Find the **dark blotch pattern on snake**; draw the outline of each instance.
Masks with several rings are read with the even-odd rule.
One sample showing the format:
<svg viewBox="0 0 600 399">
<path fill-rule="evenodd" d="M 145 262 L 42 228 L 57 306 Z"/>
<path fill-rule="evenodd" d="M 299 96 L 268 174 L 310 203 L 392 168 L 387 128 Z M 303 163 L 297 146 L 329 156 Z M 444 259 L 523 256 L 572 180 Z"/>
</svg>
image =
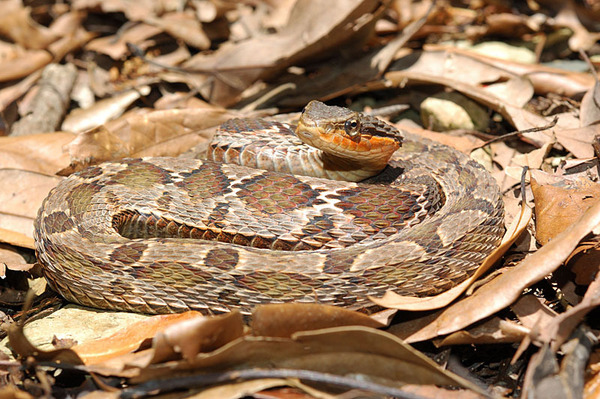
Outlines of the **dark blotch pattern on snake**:
<svg viewBox="0 0 600 399">
<path fill-rule="evenodd" d="M 311 101 L 301 118 L 296 138 L 289 125 L 261 120 L 232 120 L 221 127 L 206 160 L 170 158 L 146 158 L 105 163 L 73 175 L 53 189 L 40 210 L 35 226 L 36 251 L 50 285 L 68 300 L 93 307 L 155 313 L 197 310 L 207 314 L 225 312 L 237 307 L 247 314 L 254 305 L 263 303 L 316 302 L 369 311 L 374 306 L 367 296 L 382 296 L 388 289 L 404 295 L 424 296 L 438 294 L 466 279 L 499 243 L 503 230 L 503 211 L 500 193 L 492 177 L 475 162 L 451 148 L 408 136 L 402 138 L 397 130 L 376 118 Z M 304 144 L 298 137 L 307 142 L 325 140 L 328 152 L 347 147 L 376 157 L 350 162 Z M 352 180 L 367 179 L 362 184 L 335 180 L 348 177 Z M 269 166 L 273 171 L 255 169 Z"/>
</svg>

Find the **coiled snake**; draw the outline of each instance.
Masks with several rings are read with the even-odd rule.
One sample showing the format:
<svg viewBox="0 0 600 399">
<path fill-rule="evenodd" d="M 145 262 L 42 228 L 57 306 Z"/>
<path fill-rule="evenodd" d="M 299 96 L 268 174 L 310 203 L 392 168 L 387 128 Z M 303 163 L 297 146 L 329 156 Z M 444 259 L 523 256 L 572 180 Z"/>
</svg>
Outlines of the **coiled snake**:
<svg viewBox="0 0 600 399">
<path fill-rule="evenodd" d="M 484 169 L 464 155 L 445 146 L 400 135 L 396 129 L 373 117 L 313 101 L 302 111 L 295 136 L 289 126 L 275 122 L 237 119 L 225 123 L 216 135 L 205 161 L 175 158 L 130 159 L 91 167 L 64 180 L 46 198 L 35 222 L 36 251 L 50 285 L 70 301 L 94 307 L 152 313 L 178 312 L 191 309 L 216 314 L 238 308 L 247 313 L 255 303 L 317 302 L 367 310 L 374 305 L 367 298 L 393 290 L 401 294 L 422 296 L 439 293 L 464 280 L 501 241 L 503 213 L 499 191 L 492 177 Z M 367 179 L 365 183 L 339 181 Z M 301 142 L 323 147 L 319 150 Z"/>
</svg>

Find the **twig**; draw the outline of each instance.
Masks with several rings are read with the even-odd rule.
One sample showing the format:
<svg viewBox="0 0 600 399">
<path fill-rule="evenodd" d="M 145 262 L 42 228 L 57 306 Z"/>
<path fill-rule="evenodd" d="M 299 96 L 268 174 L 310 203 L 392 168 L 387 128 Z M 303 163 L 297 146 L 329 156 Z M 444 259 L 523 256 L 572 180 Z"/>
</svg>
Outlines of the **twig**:
<svg viewBox="0 0 600 399">
<path fill-rule="evenodd" d="M 217 373 L 211 373 L 149 381 L 132 388 L 124 389 L 119 397 L 125 399 L 132 399 L 146 396 L 152 393 L 163 393 L 178 390 L 233 382 L 241 380 L 248 380 L 266 378 L 295 378 L 316 383 L 322 383 L 350 389 L 358 389 L 384 395 L 391 396 L 402 399 L 426 399 L 421 396 L 403 391 L 399 389 L 376 383 L 355 378 L 308 370 L 280 369 L 249 369 L 245 370 L 227 371 Z"/>
<path fill-rule="evenodd" d="M 548 124 L 544 126 L 538 127 L 534 127 L 529 129 L 516 131 L 499 136 L 489 140 L 480 145 L 473 147 L 473 150 L 481 148 L 486 146 L 492 143 L 505 140 L 514 136 L 528 133 L 537 132 L 543 131 L 551 128 L 555 126 L 559 118 L 555 116 L 553 120 Z"/>
</svg>

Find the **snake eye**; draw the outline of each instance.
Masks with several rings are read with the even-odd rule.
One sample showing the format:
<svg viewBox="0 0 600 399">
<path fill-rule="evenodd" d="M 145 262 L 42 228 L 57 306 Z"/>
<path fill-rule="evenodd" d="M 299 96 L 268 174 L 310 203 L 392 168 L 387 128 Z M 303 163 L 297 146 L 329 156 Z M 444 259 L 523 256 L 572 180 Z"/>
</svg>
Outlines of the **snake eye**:
<svg viewBox="0 0 600 399">
<path fill-rule="evenodd" d="M 360 126 L 358 120 L 354 119 L 350 119 L 345 122 L 344 127 L 345 130 L 348 135 L 353 138 L 359 135 Z"/>
</svg>

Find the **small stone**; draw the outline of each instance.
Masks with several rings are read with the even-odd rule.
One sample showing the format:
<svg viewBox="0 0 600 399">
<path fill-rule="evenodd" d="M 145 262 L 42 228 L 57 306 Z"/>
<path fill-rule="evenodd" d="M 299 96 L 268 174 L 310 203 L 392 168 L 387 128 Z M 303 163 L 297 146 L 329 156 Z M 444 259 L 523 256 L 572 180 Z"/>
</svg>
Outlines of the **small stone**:
<svg viewBox="0 0 600 399">
<path fill-rule="evenodd" d="M 489 121 L 489 116 L 485 109 L 466 97 L 456 92 L 442 92 L 426 99 L 421 104 L 421 118 L 423 125 L 432 130 L 441 132 L 445 131 L 461 129 L 483 131 L 488 127 Z"/>
</svg>

